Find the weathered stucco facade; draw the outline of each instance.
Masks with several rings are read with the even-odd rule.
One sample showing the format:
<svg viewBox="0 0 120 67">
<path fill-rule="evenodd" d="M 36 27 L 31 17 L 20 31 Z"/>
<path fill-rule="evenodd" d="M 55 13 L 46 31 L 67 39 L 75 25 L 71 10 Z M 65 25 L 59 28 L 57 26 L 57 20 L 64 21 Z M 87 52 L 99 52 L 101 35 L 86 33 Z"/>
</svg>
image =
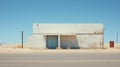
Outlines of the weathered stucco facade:
<svg viewBox="0 0 120 67">
<path fill-rule="evenodd" d="M 61 48 L 65 49 L 69 48 L 73 49 L 86 48 L 102 48 L 104 44 L 104 28 L 103 24 L 33 24 L 33 35 L 28 37 L 28 45 L 33 48 L 38 48 L 43 49 L 47 48 L 52 49 Z"/>
</svg>

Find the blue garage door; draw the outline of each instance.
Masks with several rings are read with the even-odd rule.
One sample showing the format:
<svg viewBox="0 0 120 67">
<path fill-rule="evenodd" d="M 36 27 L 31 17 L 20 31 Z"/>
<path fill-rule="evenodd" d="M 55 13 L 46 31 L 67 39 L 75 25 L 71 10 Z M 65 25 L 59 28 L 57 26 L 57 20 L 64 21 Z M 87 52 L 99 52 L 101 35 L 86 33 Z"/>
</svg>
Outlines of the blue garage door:
<svg viewBox="0 0 120 67">
<path fill-rule="evenodd" d="M 56 49 L 58 46 L 58 36 L 56 35 L 48 35 L 46 38 L 46 40 L 47 48 L 52 49 Z"/>
</svg>

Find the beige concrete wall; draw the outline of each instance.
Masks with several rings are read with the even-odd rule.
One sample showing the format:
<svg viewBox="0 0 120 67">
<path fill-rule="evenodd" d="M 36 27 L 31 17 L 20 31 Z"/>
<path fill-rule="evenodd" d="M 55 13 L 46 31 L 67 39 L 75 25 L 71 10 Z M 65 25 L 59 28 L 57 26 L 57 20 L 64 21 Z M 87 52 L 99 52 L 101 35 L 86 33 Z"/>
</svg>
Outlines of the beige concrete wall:
<svg viewBox="0 0 120 67">
<path fill-rule="evenodd" d="M 48 33 L 48 34 L 52 33 L 52 34 L 56 33 L 59 34 L 57 33 L 62 34 L 75 33 L 103 33 L 103 24 L 33 24 L 33 33 L 36 34 L 38 33 L 43 34 Z"/>
<path fill-rule="evenodd" d="M 96 34 L 98 35 L 60 35 L 60 45 L 64 48 L 101 48 L 102 42 L 102 35 L 98 34 L 100 35 Z M 33 48 L 45 49 L 46 47 L 46 39 L 44 35 L 35 35 L 28 38 L 28 45 Z"/>
<path fill-rule="evenodd" d="M 77 49 L 80 48 L 79 44 L 77 40 L 76 35 L 61 35 L 60 38 L 60 42 L 61 48 L 73 48 Z"/>
<path fill-rule="evenodd" d="M 77 39 L 80 47 L 83 48 L 100 48 L 100 47 L 102 43 L 102 35 L 77 35 Z"/>
<path fill-rule="evenodd" d="M 30 36 L 28 39 L 28 45 L 29 45 L 34 48 L 38 48 L 45 49 L 46 47 L 46 40 L 45 36 L 48 35 L 67 35 L 62 37 L 61 38 L 61 44 L 64 44 L 69 46 L 72 47 L 80 46 L 80 48 L 100 48 L 100 46 L 102 43 L 102 36 L 104 32 L 104 28 L 103 24 L 33 24 L 33 36 Z"/>
<path fill-rule="evenodd" d="M 45 39 L 43 35 L 36 35 L 28 37 L 28 46 L 33 48 L 37 48 L 44 49 L 46 48 L 46 43 Z"/>
</svg>

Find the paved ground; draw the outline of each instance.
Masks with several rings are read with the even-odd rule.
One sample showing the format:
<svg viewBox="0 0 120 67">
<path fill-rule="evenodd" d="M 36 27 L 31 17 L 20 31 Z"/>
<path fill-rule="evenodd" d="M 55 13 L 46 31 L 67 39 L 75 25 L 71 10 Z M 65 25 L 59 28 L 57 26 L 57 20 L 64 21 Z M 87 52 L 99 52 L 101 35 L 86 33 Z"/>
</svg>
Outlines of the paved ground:
<svg viewBox="0 0 120 67">
<path fill-rule="evenodd" d="M 120 53 L 76 53 L 78 52 L 72 53 L 61 53 L 63 52 L 55 53 L 47 53 L 43 52 L 45 53 L 0 53 L 0 67 L 120 67 Z"/>
</svg>

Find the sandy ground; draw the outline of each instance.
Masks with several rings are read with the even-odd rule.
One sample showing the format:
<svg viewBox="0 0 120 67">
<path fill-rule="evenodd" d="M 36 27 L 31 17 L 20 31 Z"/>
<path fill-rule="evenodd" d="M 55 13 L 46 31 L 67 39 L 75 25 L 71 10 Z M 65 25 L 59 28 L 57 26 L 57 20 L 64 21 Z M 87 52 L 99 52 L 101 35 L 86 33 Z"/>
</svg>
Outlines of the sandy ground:
<svg viewBox="0 0 120 67">
<path fill-rule="evenodd" d="M 20 48 L 6 48 L 0 47 L 0 53 L 68 53 L 72 52 L 73 53 L 120 53 L 120 49 L 108 48 L 110 49 L 37 49 L 23 48 L 24 49 Z"/>
<path fill-rule="evenodd" d="M 120 53 L 120 44 L 117 44 L 113 47 L 115 48 L 110 48 L 109 45 L 109 43 L 105 45 L 104 46 L 105 49 L 31 49 L 30 47 L 24 46 L 25 48 L 22 49 L 20 44 L 12 44 L 8 46 L 9 45 L 0 46 L 0 53 L 71 53 L 69 52 L 78 53 Z"/>
</svg>

